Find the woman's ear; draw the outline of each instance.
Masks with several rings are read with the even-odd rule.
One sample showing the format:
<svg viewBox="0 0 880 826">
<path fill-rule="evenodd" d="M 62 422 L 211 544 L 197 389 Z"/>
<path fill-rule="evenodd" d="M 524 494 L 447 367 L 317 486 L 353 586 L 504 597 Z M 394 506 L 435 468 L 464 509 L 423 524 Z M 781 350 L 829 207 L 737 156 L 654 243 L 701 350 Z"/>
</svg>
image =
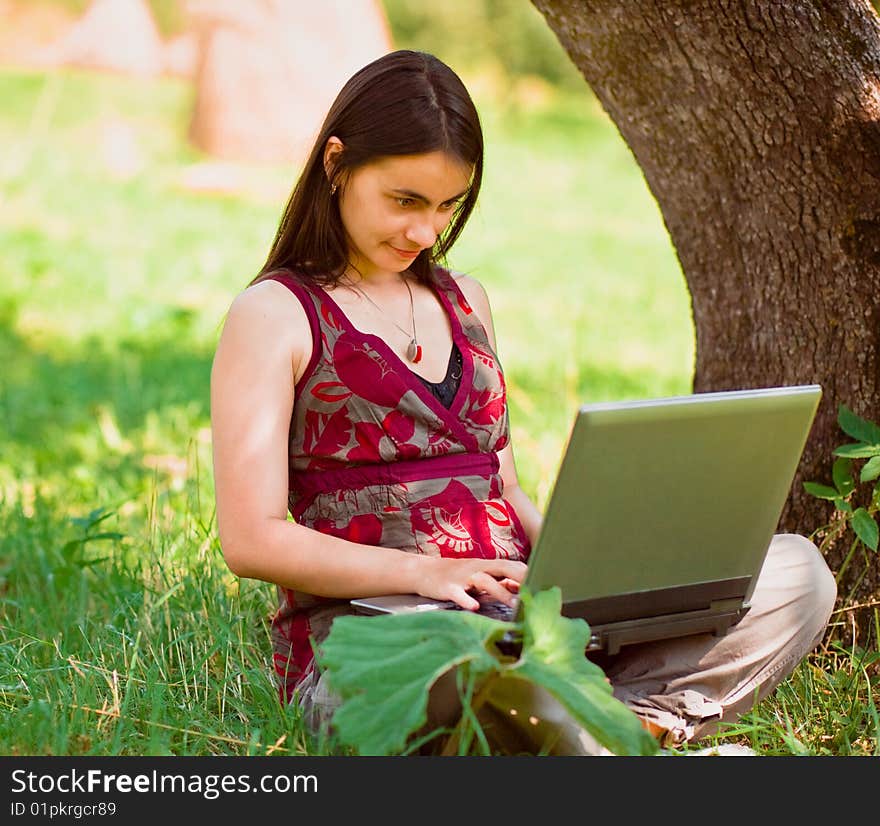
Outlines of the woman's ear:
<svg viewBox="0 0 880 826">
<path fill-rule="evenodd" d="M 325 144 L 323 160 L 325 172 L 328 181 L 332 181 L 337 160 L 337 156 L 343 151 L 344 146 L 340 139 L 335 136 L 330 136 Z"/>
</svg>

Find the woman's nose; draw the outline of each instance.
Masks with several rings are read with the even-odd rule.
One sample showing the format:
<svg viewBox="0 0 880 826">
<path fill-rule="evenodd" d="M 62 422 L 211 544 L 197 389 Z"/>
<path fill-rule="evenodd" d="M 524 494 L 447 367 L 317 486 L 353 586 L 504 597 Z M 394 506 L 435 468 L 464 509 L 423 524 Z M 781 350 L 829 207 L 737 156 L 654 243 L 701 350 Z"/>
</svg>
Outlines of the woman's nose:
<svg viewBox="0 0 880 826">
<path fill-rule="evenodd" d="M 437 238 L 438 232 L 434 224 L 432 216 L 426 216 L 412 222 L 410 225 L 406 234 L 408 240 L 422 248 L 429 248 L 433 246 Z"/>
</svg>

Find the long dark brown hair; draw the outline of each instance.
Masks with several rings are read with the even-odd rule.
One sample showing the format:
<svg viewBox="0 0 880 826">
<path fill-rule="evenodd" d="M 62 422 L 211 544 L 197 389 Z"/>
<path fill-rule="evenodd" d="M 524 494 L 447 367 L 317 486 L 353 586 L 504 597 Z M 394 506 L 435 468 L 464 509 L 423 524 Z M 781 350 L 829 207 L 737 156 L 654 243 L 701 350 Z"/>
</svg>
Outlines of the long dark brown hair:
<svg viewBox="0 0 880 826">
<path fill-rule="evenodd" d="M 457 205 L 451 220 L 432 248 L 423 250 L 409 267 L 421 283 L 432 283 L 435 263 L 445 264 L 445 255 L 459 236 L 475 205 L 481 184 L 484 151 L 482 130 L 477 110 L 460 77 L 436 56 L 418 51 L 400 50 L 386 54 L 362 68 L 347 81 L 331 106 L 284 211 L 268 257 L 252 284 L 273 270 L 290 269 L 308 279 L 328 286 L 339 282 L 348 262 L 348 248 L 336 198 L 330 194 L 331 183 L 342 184 L 352 171 L 382 157 L 444 151 L 474 169 L 466 196 Z M 345 146 L 336 156 L 330 181 L 324 167 L 324 147 L 331 136 L 337 136 Z"/>
</svg>

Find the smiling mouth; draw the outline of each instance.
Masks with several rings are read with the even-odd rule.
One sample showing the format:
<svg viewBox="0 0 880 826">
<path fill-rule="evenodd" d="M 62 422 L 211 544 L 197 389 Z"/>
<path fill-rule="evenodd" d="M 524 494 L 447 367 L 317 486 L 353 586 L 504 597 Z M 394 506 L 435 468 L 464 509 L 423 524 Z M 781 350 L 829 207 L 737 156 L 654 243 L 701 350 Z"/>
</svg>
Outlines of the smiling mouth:
<svg viewBox="0 0 880 826">
<path fill-rule="evenodd" d="M 404 257 L 414 257 L 419 254 L 420 250 L 409 251 L 400 249 L 390 245 L 392 249 L 396 251 L 399 254 Z"/>
</svg>

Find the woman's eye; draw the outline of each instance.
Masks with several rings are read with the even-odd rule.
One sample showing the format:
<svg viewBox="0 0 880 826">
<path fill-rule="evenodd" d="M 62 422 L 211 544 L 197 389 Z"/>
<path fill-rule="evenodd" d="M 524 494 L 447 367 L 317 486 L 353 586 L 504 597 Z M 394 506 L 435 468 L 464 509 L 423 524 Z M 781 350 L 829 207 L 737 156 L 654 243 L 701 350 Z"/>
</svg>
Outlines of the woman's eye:
<svg viewBox="0 0 880 826">
<path fill-rule="evenodd" d="M 398 203 L 401 207 L 409 207 L 414 203 L 414 199 L 406 197 L 400 197 L 396 199 Z"/>
<path fill-rule="evenodd" d="M 453 210 L 460 205 L 460 201 L 451 201 L 453 202 L 448 202 L 442 205 L 442 208 L 448 211 Z"/>
</svg>

